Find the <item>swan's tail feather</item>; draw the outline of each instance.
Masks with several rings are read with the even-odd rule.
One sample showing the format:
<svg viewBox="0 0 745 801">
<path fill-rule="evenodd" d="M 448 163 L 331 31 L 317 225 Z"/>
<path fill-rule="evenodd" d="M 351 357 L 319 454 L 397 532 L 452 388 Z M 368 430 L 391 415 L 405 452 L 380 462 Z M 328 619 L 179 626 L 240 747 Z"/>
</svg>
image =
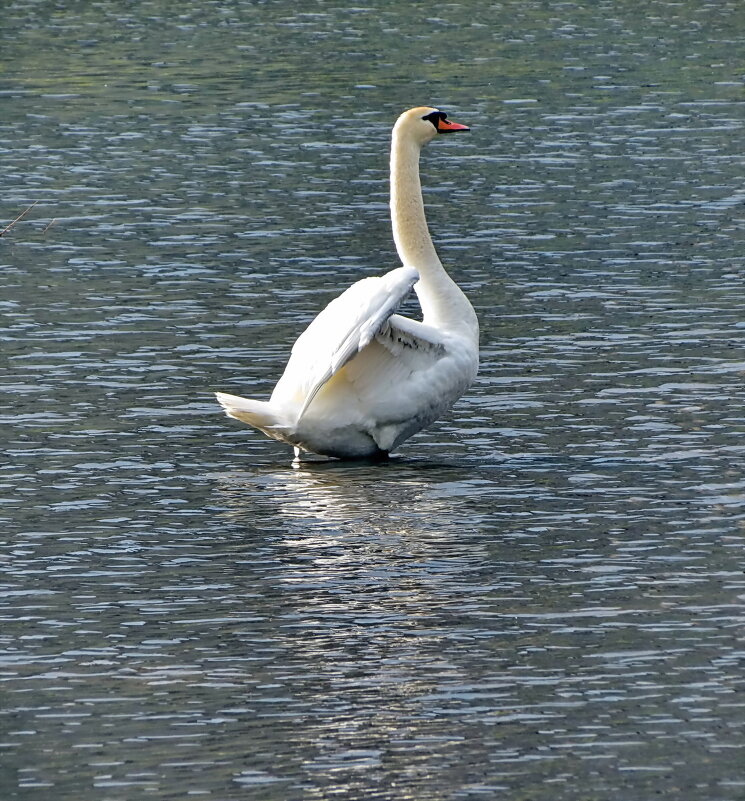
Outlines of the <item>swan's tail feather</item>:
<svg viewBox="0 0 745 801">
<path fill-rule="evenodd" d="M 225 393 L 216 392 L 215 396 L 228 416 L 252 426 L 275 438 L 282 438 L 281 434 L 287 427 L 270 403 L 250 399 Z"/>
</svg>

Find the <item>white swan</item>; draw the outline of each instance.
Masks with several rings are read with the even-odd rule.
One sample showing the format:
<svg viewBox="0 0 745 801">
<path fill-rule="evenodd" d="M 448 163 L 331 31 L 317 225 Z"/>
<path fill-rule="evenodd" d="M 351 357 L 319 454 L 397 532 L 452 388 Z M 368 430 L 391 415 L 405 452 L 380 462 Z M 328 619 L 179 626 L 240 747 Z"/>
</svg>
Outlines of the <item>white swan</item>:
<svg viewBox="0 0 745 801">
<path fill-rule="evenodd" d="M 295 343 L 288 364 L 267 403 L 223 393 L 215 393 L 226 414 L 294 447 L 296 459 L 303 450 L 340 458 L 366 458 L 383 456 L 437 418 L 457 400 L 475 379 L 478 367 L 478 321 L 471 303 L 444 270 L 433 245 L 425 218 L 419 174 L 420 148 L 440 133 L 470 130 L 465 126 L 449 121 L 445 113 L 435 108 L 416 107 L 400 115 L 393 129 L 391 156 L 391 214 L 395 244 L 403 266 L 379 277 L 361 279 L 323 309 Z M 424 315 L 421 323 L 393 312 L 414 287 Z"/>
</svg>

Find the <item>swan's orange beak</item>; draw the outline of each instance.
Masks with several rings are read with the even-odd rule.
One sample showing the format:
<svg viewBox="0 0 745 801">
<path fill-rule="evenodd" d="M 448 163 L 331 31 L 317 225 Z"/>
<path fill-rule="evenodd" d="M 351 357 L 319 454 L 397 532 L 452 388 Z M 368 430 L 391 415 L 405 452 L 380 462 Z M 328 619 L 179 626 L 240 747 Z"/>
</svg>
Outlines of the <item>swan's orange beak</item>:
<svg viewBox="0 0 745 801">
<path fill-rule="evenodd" d="M 470 131 L 470 127 L 454 122 L 440 118 L 437 123 L 437 129 L 439 133 L 448 132 Z"/>
</svg>

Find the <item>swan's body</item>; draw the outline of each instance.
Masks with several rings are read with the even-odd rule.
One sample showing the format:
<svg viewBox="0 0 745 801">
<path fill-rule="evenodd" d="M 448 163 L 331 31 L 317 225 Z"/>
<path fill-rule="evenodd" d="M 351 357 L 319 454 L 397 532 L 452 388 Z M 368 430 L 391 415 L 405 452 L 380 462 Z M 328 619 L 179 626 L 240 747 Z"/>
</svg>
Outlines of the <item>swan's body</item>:
<svg viewBox="0 0 745 801">
<path fill-rule="evenodd" d="M 366 458 L 384 455 L 436 419 L 456 401 L 474 380 L 478 367 L 478 322 L 473 307 L 444 269 L 434 249 L 425 219 L 419 176 L 420 148 L 440 132 L 469 129 L 448 121 L 444 112 L 421 106 L 401 114 L 394 128 L 391 155 L 391 211 L 395 244 L 403 266 L 380 277 L 365 278 L 350 287 L 323 310 L 296 341 L 288 364 L 267 403 L 221 393 L 216 396 L 228 415 L 257 428 L 269 436 L 294 446 L 296 457 L 302 450 L 342 458 Z M 423 310 L 422 323 L 393 313 L 413 287 Z"/>
</svg>

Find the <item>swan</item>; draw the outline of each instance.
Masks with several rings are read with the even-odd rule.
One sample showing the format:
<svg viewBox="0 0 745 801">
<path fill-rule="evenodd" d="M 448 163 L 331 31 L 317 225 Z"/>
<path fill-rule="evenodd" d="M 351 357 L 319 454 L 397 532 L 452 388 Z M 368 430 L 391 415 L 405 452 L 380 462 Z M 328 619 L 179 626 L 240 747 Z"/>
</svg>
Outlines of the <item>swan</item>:
<svg viewBox="0 0 745 801">
<path fill-rule="evenodd" d="M 429 107 L 415 107 L 401 114 L 393 127 L 390 166 L 390 203 L 394 243 L 403 266 L 381 276 L 361 279 L 328 304 L 297 339 L 287 365 L 267 403 L 220 392 L 214 393 L 227 415 L 293 447 L 296 463 L 304 451 L 345 459 L 384 458 L 401 443 L 435 420 L 463 394 L 477 375 L 479 327 L 476 313 L 465 295 L 445 271 L 434 248 L 425 217 L 419 174 L 420 149 L 439 134 L 468 131 L 469 127 L 450 121 L 444 111 Z M 413 287 L 423 312 L 421 322 L 394 313 Z"/>
</svg>

